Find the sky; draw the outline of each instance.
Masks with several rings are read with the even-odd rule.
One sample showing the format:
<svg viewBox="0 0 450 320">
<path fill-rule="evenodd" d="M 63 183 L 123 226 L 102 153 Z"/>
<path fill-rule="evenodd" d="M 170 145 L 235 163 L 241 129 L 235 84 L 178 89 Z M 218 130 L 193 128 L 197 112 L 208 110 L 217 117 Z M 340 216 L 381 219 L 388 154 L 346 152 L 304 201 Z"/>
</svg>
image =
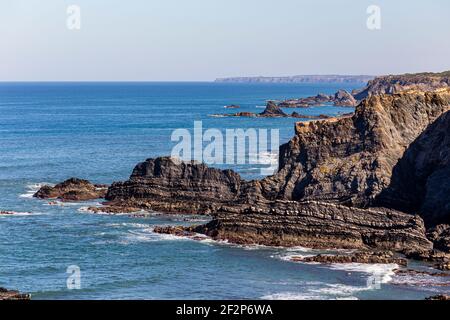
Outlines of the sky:
<svg viewBox="0 0 450 320">
<path fill-rule="evenodd" d="M 375 75 L 413 72 L 450 70 L 450 1 L 444 0 L 170 0 L 0 0 L 0 81 L 210 81 L 220 77 L 245 76 L 277 76 L 307 74 L 364 74 Z M 67 7 L 76 4 L 80 9 L 80 30 L 67 28 Z M 371 4 L 380 7 L 380 29 L 371 30 L 366 26 L 369 15 L 366 10 Z"/>
</svg>

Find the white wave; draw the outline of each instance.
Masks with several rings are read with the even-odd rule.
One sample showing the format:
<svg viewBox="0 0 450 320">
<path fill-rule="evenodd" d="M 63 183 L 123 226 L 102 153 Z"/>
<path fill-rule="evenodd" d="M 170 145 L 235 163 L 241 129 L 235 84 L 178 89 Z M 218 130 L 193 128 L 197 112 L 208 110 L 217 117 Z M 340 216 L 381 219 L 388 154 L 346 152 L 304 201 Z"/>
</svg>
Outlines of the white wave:
<svg viewBox="0 0 450 320">
<path fill-rule="evenodd" d="M 39 183 L 31 183 L 26 185 L 26 190 L 28 190 L 24 193 L 19 195 L 20 198 L 26 198 L 30 199 L 34 197 L 33 196 L 39 189 L 45 185 L 48 185 L 53 186 L 54 184 L 43 182 Z"/>
<path fill-rule="evenodd" d="M 0 217 L 14 217 L 27 216 L 31 216 L 42 215 L 46 213 L 39 212 L 35 213 L 29 212 L 22 212 L 10 211 L 6 211 L 12 213 L 10 214 L 4 214 L 0 213 Z"/>
<path fill-rule="evenodd" d="M 399 264 L 373 264 L 351 263 L 347 263 L 343 264 L 331 264 L 326 266 L 330 268 L 336 270 L 340 270 L 352 272 L 357 272 L 366 273 L 372 276 L 379 278 L 381 283 L 389 283 L 393 278 L 395 274 L 394 270 L 399 268 Z"/>
</svg>

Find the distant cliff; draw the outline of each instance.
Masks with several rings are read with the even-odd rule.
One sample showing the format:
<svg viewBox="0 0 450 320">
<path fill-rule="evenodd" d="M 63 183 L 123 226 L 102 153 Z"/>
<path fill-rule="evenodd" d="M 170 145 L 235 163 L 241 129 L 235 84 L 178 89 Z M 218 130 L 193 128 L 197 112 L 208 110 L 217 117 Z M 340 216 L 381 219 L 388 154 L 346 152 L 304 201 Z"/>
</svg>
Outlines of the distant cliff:
<svg viewBox="0 0 450 320">
<path fill-rule="evenodd" d="M 250 77 L 241 77 L 219 78 L 215 80 L 215 82 L 226 83 L 328 83 L 332 82 L 337 83 L 366 83 L 376 77 L 368 75 L 297 75 L 295 76 L 266 77 L 262 76 Z"/>
</svg>

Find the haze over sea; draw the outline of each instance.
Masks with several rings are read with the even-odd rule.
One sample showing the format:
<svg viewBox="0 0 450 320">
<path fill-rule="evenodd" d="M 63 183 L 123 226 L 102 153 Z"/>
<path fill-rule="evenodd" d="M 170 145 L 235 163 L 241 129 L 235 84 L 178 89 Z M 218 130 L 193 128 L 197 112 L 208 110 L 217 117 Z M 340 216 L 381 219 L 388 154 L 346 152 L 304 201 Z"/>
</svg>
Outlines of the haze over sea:
<svg viewBox="0 0 450 320">
<path fill-rule="evenodd" d="M 88 213 L 84 208 L 97 202 L 49 205 L 48 201 L 32 199 L 32 195 L 42 183 L 56 183 L 71 177 L 85 178 L 97 183 L 107 183 L 127 179 L 135 165 L 146 158 L 169 155 L 174 144 L 170 139 L 172 131 L 179 128 L 193 129 L 194 121 L 202 120 L 204 128 L 256 128 L 279 129 L 281 143 L 287 142 L 294 135 L 294 123 L 299 119 L 285 118 L 217 118 L 208 115 L 238 111 L 224 109 L 224 105 L 239 104 L 241 111 L 260 112 L 268 99 L 278 100 L 315 95 L 320 92 L 331 94 L 342 88 L 350 91 L 365 84 L 251 84 L 205 83 L 0 83 L 0 210 L 16 211 L 16 215 L 0 215 L 0 286 L 31 293 L 34 299 L 254 299 L 262 298 L 307 299 L 419 299 L 445 291 L 445 287 L 429 285 L 437 279 L 393 275 L 394 265 L 364 265 L 356 264 L 333 266 L 287 262 L 288 256 L 311 255 L 315 251 L 303 248 L 269 248 L 257 246 L 244 247 L 207 240 L 197 241 L 152 233 L 154 225 L 200 223 L 209 219 L 205 217 L 173 216 L 154 213 L 150 216 L 138 218 L 125 215 L 104 215 Z M 67 266 L 76 265 L 81 268 L 81 290 L 70 290 L 66 288 Z M 325 114 L 336 115 L 352 111 L 344 107 L 323 106 L 294 111 L 312 115 Z M 253 165 L 231 166 L 246 179 L 260 178 L 260 167 Z M 367 287 L 367 280 L 374 276 L 382 282 L 379 287 Z"/>
</svg>

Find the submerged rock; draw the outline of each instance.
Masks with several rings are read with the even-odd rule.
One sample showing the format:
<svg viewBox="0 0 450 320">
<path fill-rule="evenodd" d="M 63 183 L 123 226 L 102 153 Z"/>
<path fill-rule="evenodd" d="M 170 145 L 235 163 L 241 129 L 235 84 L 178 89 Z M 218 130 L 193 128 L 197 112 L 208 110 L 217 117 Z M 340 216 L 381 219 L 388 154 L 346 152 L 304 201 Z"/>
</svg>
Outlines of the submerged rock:
<svg viewBox="0 0 450 320">
<path fill-rule="evenodd" d="M 59 199 L 65 201 L 81 201 L 92 200 L 104 197 L 107 191 L 107 185 L 95 185 L 90 182 L 86 180 L 75 178 L 71 178 L 67 180 L 54 186 L 54 187 L 46 185 L 40 188 L 34 195 L 34 197 L 44 199 Z"/>
</svg>

